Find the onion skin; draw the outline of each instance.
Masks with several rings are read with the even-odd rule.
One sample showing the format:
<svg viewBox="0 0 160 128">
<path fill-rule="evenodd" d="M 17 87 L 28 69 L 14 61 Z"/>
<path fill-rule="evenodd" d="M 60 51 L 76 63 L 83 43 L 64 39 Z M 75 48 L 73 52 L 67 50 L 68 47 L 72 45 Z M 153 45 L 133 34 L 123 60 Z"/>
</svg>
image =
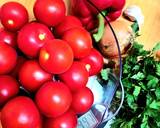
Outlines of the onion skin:
<svg viewBox="0 0 160 128">
<path fill-rule="evenodd" d="M 123 19 L 120 19 L 112 22 L 111 23 L 111 24 L 115 32 L 118 39 L 121 51 L 121 54 L 125 54 L 128 49 L 134 38 L 134 31 L 133 33 L 131 26 L 130 28 L 131 23 Z M 104 31 L 103 35 L 98 45 L 104 57 L 114 58 L 118 56 L 118 50 L 115 39 L 111 30 L 108 25 L 106 25 Z"/>
</svg>

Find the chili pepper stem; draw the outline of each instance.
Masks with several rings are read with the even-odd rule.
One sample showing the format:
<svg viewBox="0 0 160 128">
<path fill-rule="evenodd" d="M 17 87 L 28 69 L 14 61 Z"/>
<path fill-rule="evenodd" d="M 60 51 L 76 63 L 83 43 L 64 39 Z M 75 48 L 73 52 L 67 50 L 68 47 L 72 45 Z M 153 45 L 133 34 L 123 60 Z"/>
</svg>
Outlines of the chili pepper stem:
<svg viewBox="0 0 160 128">
<path fill-rule="evenodd" d="M 102 15 L 101 14 L 97 14 L 99 15 L 97 16 L 99 21 L 99 24 L 97 33 L 93 34 L 93 37 L 97 43 L 98 42 L 102 39 L 100 38 L 102 38 L 105 26 L 105 21 Z"/>
</svg>

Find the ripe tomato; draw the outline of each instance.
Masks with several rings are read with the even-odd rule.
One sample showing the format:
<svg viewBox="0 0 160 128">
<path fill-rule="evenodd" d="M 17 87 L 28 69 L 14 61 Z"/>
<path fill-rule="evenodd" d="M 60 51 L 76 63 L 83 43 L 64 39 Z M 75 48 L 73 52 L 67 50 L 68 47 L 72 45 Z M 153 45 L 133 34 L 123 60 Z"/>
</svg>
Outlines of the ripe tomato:
<svg viewBox="0 0 160 128">
<path fill-rule="evenodd" d="M 22 26 L 28 22 L 28 13 L 25 7 L 19 3 L 15 2 L 5 2 L 7 3 L 3 4 L 0 10 L 0 16 L 1 22 L 5 28 L 11 31 L 15 31 L 19 30 Z"/>
<path fill-rule="evenodd" d="M 72 98 L 73 96 L 72 105 L 71 103 L 71 108 L 78 114 L 82 114 L 88 111 L 91 107 L 93 103 L 94 99 L 93 93 L 92 92 L 89 88 L 85 87 L 86 88 L 82 88 L 73 93 Z"/>
<path fill-rule="evenodd" d="M 75 112 L 71 110 L 68 111 L 64 113 L 64 114 L 55 118 L 48 118 L 45 122 L 44 128 L 76 128 L 77 126 L 77 121 L 78 123 L 77 118 L 77 117 Z"/>
<path fill-rule="evenodd" d="M 61 115 L 68 110 L 72 101 L 72 96 L 70 91 L 66 85 L 64 83 L 60 82 L 46 82 L 38 91 L 36 95 L 36 101 L 37 105 L 42 113 L 47 117 L 54 117 L 54 118 Z"/>
<path fill-rule="evenodd" d="M 74 28 L 70 29 L 63 34 L 62 39 L 67 41 L 69 45 L 70 45 L 73 51 L 74 55 L 74 57 L 78 59 L 81 58 L 85 57 L 86 56 L 90 53 L 92 46 L 92 40 L 90 35 L 88 31 L 87 33 L 87 30 L 84 29 L 79 27 L 80 28 Z"/>
<path fill-rule="evenodd" d="M 17 55 L 16 50 L 12 48 L 12 47 L 7 44 L 3 43 L 0 43 L 0 74 L 6 74 L 8 73 L 15 67 L 17 59 Z"/>
<path fill-rule="evenodd" d="M 40 49 L 45 43 L 46 41 L 54 38 L 54 37 L 51 32 L 48 28 L 48 27 L 42 24 L 34 22 L 33 22 L 31 23 L 30 23 L 26 25 L 19 31 L 18 36 L 18 46 L 23 53 L 30 57 L 37 57 Z"/>
<path fill-rule="evenodd" d="M 47 43 L 41 48 L 39 58 L 39 62 L 42 67 L 43 68 L 47 71 L 54 74 L 59 74 L 64 72 L 68 70 L 72 64 L 73 62 L 73 52 L 71 48 L 67 43 L 68 42 L 66 42 L 62 40 L 55 39 L 53 40 L 47 41 Z"/>
<path fill-rule="evenodd" d="M 1 121 L 1 109 L 0 112 L 0 128 L 2 128 Z"/>
<path fill-rule="evenodd" d="M 37 61 L 33 60 L 29 60 L 25 62 L 22 66 L 19 71 L 19 78 L 20 82 L 25 89 L 31 92 L 34 92 L 38 90 L 43 83 L 47 81 L 52 80 L 52 75 L 48 73 L 42 69 Z"/>
<path fill-rule="evenodd" d="M 61 23 L 56 26 L 55 27 L 55 34 L 59 36 L 60 38 L 62 36 L 64 32 L 72 28 L 77 27 L 82 27 L 82 23 L 81 22 L 77 17 L 73 16 L 69 15 L 71 16 L 65 16 L 64 20 L 61 22 L 59 22 Z"/>
<path fill-rule="evenodd" d="M 10 75 L 14 77 L 14 78 L 18 78 L 18 74 L 21 67 L 24 63 L 26 60 L 27 59 L 22 56 L 18 56 L 17 61 L 15 68 L 11 71 Z"/>
<path fill-rule="evenodd" d="M 41 119 L 40 114 L 36 106 L 32 100 L 30 98 L 22 96 L 20 96 L 11 100 L 3 107 L 2 111 L 1 120 L 3 128 L 42 128 Z"/>
<path fill-rule="evenodd" d="M 60 80 L 61 80 L 69 87 L 71 91 L 76 91 L 83 87 L 85 87 L 88 81 L 89 74 L 86 68 L 85 69 L 85 64 L 81 62 L 75 61 L 70 68 L 70 69 L 63 73 L 59 75 Z"/>
<path fill-rule="evenodd" d="M 1 28 L 0 31 L 0 42 L 4 42 L 8 44 L 14 48 L 17 46 L 17 37 L 16 39 L 17 34 L 15 33 L 10 32 L 3 28 Z"/>
<path fill-rule="evenodd" d="M 34 14 L 37 20 L 47 25 L 48 26 L 54 26 L 58 24 L 64 19 L 66 11 L 65 5 L 63 1 L 64 0 L 36 0 L 35 4 L 34 5 L 34 9 L 33 7 Z"/>
<path fill-rule="evenodd" d="M 90 76 L 95 75 L 99 73 L 103 67 L 103 56 L 99 53 L 100 52 L 95 49 L 93 47 L 89 55 L 82 59 L 80 60 L 86 64 L 86 67 L 89 72 L 89 74 Z"/>
<path fill-rule="evenodd" d="M 8 75 L 1 75 L 0 78 L 0 106 L 2 106 L 5 102 L 6 104 L 6 100 L 7 101 L 11 98 L 18 94 L 19 90 L 19 85 L 17 81 L 15 79 Z"/>
</svg>

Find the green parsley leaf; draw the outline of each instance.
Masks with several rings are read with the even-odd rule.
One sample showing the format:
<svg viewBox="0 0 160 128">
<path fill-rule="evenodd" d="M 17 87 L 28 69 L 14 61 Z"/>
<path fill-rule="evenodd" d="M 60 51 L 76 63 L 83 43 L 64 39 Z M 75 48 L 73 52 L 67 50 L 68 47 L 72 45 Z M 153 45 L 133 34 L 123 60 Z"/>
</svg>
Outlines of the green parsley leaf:
<svg viewBox="0 0 160 128">
<path fill-rule="evenodd" d="M 160 87 L 158 87 L 155 92 L 155 93 L 157 100 L 160 100 Z"/>
<path fill-rule="evenodd" d="M 139 27 L 138 22 L 134 22 L 131 26 L 132 29 L 134 33 L 138 33 L 139 29 Z"/>
<path fill-rule="evenodd" d="M 140 72 L 138 72 L 138 73 L 133 75 L 131 78 L 139 81 L 143 80 L 145 77 L 144 73 Z"/>
<path fill-rule="evenodd" d="M 147 80 L 149 80 L 147 84 L 147 87 L 150 88 L 155 88 L 157 85 L 159 81 L 159 79 L 154 76 L 150 75 L 148 75 L 147 78 Z"/>
<path fill-rule="evenodd" d="M 141 89 L 142 88 L 138 86 L 134 86 L 134 89 L 133 94 L 135 98 L 136 100 L 137 98 L 140 93 Z"/>
<path fill-rule="evenodd" d="M 156 73 L 159 77 L 160 75 L 160 63 L 157 63 L 156 66 Z"/>
<path fill-rule="evenodd" d="M 160 110 L 160 101 L 155 101 L 155 100 L 148 106 L 153 109 Z"/>
<path fill-rule="evenodd" d="M 110 75 L 108 75 L 111 70 L 108 68 L 104 69 L 101 70 L 101 75 L 103 80 L 108 80 L 109 79 L 108 76 Z"/>
<path fill-rule="evenodd" d="M 124 86 L 125 92 L 125 97 L 124 101 L 123 106 L 119 114 L 116 118 L 113 124 L 118 120 L 120 120 L 114 128 L 160 128 L 160 75 L 160 62 L 156 61 L 154 57 L 153 51 L 148 51 L 144 49 L 143 50 L 143 45 L 136 42 L 135 42 L 130 50 L 129 49 L 128 56 L 124 59 L 123 60 L 123 73 L 122 82 Z M 157 45 L 155 49 L 159 49 Z"/>
</svg>

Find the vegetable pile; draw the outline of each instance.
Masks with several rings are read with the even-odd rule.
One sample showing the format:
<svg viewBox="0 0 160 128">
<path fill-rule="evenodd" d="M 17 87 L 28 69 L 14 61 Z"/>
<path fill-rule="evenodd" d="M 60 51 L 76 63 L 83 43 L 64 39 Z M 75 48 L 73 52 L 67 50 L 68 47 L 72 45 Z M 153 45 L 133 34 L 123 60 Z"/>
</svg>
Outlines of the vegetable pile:
<svg viewBox="0 0 160 128">
<path fill-rule="evenodd" d="M 130 50 L 129 49 L 128 56 L 124 59 L 123 64 L 123 77 L 122 81 L 125 88 L 125 98 L 124 102 L 123 107 L 111 126 L 113 128 L 159 128 L 160 126 L 160 115 L 159 117 L 160 111 L 160 61 L 158 61 L 155 57 L 155 53 L 158 53 L 160 49 L 160 43 L 156 43 L 158 44 L 150 51 L 144 50 L 142 45 L 135 42 Z"/>
<path fill-rule="evenodd" d="M 0 118 L 3 128 L 65 128 L 76 128 L 78 116 L 84 114 L 91 108 L 94 98 L 92 91 L 88 88 L 86 86 L 89 76 L 97 75 L 103 67 L 103 57 L 99 51 L 93 47 L 91 35 L 85 28 L 77 17 L 70 15 L 66 15 L 66 8 L 63 0 L 36 0 L 33 9 L 36 20 L 29 22 L 29 15 L 26 9 L 22 4 L 15 2 L 8 2 L 2 5 L 0 11 L 0 20 L 4 28 L 0 28 Z"/>
</svg>

